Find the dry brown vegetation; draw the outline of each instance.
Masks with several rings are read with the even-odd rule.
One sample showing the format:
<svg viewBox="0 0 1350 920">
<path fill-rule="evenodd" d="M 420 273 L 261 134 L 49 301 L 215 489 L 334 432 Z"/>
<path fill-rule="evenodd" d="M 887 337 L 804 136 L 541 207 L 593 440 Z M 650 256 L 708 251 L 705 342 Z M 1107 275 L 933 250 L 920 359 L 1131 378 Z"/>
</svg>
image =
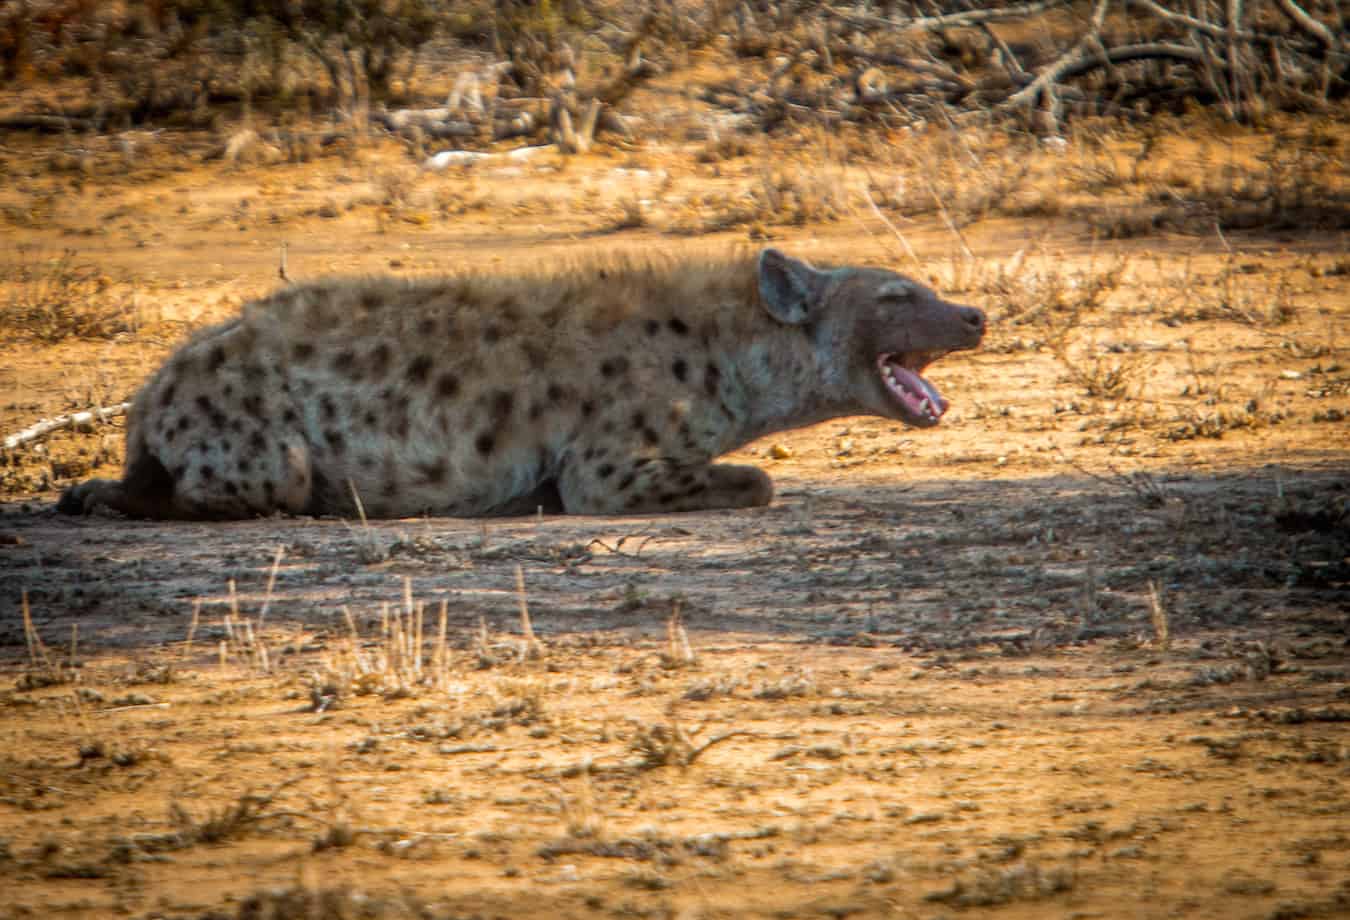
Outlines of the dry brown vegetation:
<svg viewBox="0 0 1350 920">
<path fill-rule="evenodd" d="M 492 271 L 622 249 L 690 257 L 768 242 L 809 259 L 892 265 L 991 315 L 983 350 L 942 360 L 930 373 L 954 407 L 931 433 L 860 417 L 775 436 L 736 455 L 773 473 L 780 495 L 765 510 L 656 517 L 390 521 L 279 519 L 206 526 L 55 517 L 56 490 L 77 478 L 118 473 L 124 421 L 79 415 L 0 451 L 0 918 L 587 917 L 1337 917 L 1350 913 L 1346 778 L 1350 765 L 1350 464 L 1350 277 L 1343 11 L 1325 2 L 995 4 L 984 23 L 956 4 L 615 3 L 355 4 L 349 21 L 286 19 L 292 4 L 243 5 L 32 0 L 0 7 L 0 434 L 127 399 L 182 335 L 282 283 L 332 274 Z M 425 31 L 374 30 L 386 15 Z"/>
</svg>

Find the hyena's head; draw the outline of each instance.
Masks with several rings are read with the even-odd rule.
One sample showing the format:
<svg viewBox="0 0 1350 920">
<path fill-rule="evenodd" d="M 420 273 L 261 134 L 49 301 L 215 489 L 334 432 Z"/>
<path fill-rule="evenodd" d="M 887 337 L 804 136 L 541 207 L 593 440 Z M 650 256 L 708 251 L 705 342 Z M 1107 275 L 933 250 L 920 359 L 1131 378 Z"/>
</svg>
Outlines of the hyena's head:
<svg viewBox="0 0 1350 920">
<path fill-rule="evenodd" d="M 825 380 L 821 384 L 846 391 L 838 394 L 862 410 L 922 428 L 937 425 L 949 404 L 920 372 L 947 352 L 978 347 L 985 331 L 985 316 L 981 310 L 944 301 L 932 289 L 893 271 L 869 268 L 819 269 L 769 248 L 761 253 L 758 263 L 760 299 L 771 315 L 781 323 L 800 326 L 812 337 Z"/>
</svg>

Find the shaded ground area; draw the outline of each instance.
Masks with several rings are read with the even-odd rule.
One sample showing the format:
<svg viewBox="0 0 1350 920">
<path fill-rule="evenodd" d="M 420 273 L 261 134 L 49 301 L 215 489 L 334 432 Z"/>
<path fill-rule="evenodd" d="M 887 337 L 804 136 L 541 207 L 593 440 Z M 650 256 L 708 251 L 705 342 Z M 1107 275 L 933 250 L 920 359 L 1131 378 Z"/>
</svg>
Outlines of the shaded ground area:
<svg viewBox="0 0 1350 920">
<path fill-rule="evenodd" d="M 11 916 L 117 912 L 135 915 L 364 916 L 929 916 L 996 907 L 998 916 L 1341 916 L 1350 906 L 1345 831 L 1350 672 L 1346 534 L 1324 511 L 1346 495 L 1337 469 L 1268 467 L 1236 473 L 1100 480 L 1078 475 L 905 481 L 875 473 L 840 482 L 787 478 L 778 503 L 765 511 L 627 519 L 347 522 L 298 520 L 203 526 L 65 519 L 12 506 L 0 520 L 7 543 L 0 592 L 7 600 L 25 588 L 50 664 L 25 664 L 21 621 L 10 606 L 1 623 L 14 689 L 3 694 L 5 847 Z M 517 566 L 536 641 L 521 637 Z M 427 655 L 407 657 L 417 622 Z"/>
</svg>

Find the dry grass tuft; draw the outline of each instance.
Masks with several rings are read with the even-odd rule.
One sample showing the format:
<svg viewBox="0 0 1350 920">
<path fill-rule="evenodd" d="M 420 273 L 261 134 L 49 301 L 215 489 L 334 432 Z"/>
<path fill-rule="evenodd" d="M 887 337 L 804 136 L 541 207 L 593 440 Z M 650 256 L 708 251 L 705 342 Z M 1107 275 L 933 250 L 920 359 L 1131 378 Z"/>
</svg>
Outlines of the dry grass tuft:
<svg viewBox="0 0 1350 920">
<path fill-rule="evenodd" d="M 112 282 L 97 266 L 81 260 L 75 250 L 66 250 L 57 258 L 36 258 L 31 250 L 20 247 L 18 261 L 0 267 L 0 283 L 9 287 L 9 294 L 0 304 L 0 339 L 31 340 L 51 344 L 70 338 L 109 339 L 136 331 L 139 325 L 133 302 L 108 294 Z"/>
<path fill-rule="evenodd" d="M 63 662 L 49 651 L 32 620 L 27 590 L 21 591 L 21 611 L 24 634 L 29 658 L 29 666 L 16 683 L 16 690 L 25 691 L 70 683 L 78 678 L 77 662 L 76 657 L 78 637 L 77 627 L 72 626 L 71 645 L 68 661 Z"/>
</svg>

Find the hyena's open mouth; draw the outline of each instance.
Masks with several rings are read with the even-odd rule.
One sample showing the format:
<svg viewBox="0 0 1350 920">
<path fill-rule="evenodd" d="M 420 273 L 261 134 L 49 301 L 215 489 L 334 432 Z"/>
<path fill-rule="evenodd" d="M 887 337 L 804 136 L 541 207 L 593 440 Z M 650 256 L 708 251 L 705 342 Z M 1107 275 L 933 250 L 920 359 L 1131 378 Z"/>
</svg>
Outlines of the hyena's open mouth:
<svg viewBox="0 0 1350 920">
<path fill-rule="evenodd" d="M 949 405 L 932 383 L 920 375 L 920 371 L 946 352 L 913 352 L 909 353 L 889 353 L 880 355 L 877 360 L 878 369 L 887 390 L 900 406 L 906 422 L 919 427 L 930 427 L 938 424 Z"/>
</svg>

